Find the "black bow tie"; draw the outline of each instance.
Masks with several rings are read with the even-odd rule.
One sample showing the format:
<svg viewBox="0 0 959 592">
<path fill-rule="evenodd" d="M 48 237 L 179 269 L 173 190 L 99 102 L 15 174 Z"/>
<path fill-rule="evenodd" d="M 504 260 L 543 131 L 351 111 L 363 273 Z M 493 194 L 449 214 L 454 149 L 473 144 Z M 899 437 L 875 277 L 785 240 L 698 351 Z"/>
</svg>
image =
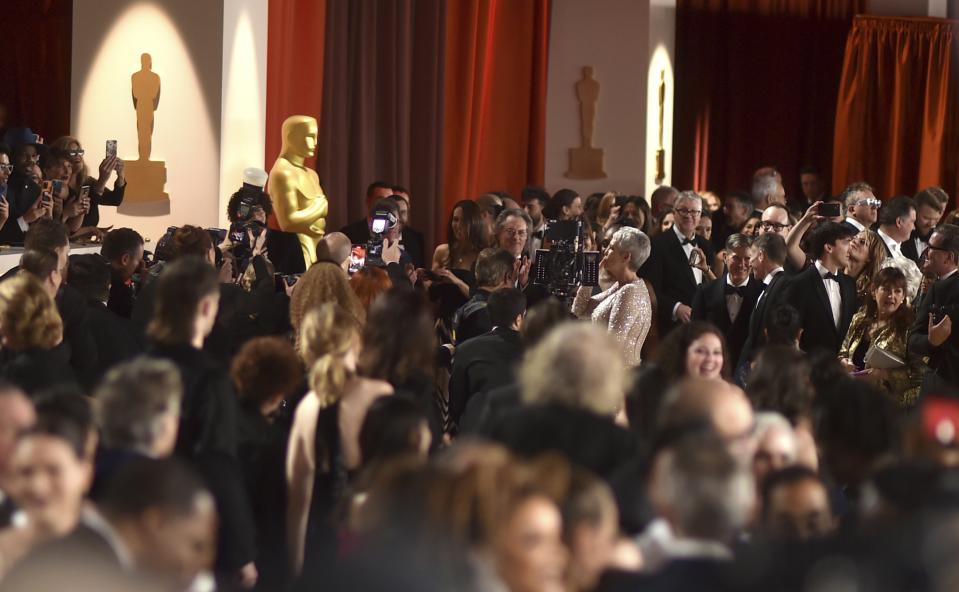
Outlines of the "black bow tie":
<svg viewBox="0 0 959 592">
<path fill-rule="evenodd" d="M 745 290 L 745 286 L 741 286 L 739 287 L 726 284 L 724 290 L 724 295 L 731 295 L 735 294 L 743 298 Z"/>
<path fill-rule="evenodd" d="M 831 272 L 828 272 L 822 276 L 823 281 L 830 280 L 835 281 L 838 283 L 839 280 L 837 275 Z"/>
<path fill-rule="evenodd" d="M 691 239 L 682 239 L 681 244 L 682 246 L 689 245 L 697 246 L 696 245 L 696 243 L 695 238 Z"/>
</svg>

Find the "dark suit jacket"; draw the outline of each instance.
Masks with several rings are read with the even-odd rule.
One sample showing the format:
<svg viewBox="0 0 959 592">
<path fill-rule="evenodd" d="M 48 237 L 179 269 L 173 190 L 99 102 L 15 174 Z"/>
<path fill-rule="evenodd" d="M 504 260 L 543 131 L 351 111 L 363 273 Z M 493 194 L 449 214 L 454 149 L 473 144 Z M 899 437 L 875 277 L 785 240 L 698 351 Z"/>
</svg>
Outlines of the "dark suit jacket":
<svg viewBox="0 0 959 592">
<path fill-rule="evenodd" d="M 205 478 L 215 498 L 220 521 L 218 536 L 217 570 L 221 572 L 233 572 L 255 558 L 255 530 L 250 502 L 247 496 L 237 455 L 238 404 L 232 381 L 224 368 L 205 352 L 188 345 L 172 346 L 153 344 L 147 349 L 152 357 L 169 360 L 179 369 L 184 386 L 177 440 L 174 452 L 176 456 L 192 463 Z"/>
<path fill-rule="evenodd" d="M 35 202 L 41 192 L 40 186 L 23 177 L 11 177 L 8 182 L 8 189 L 6 199 L 9 205 L 9 217 L 0 229 L 0 244 L 9 245 L 22 245 L 24 241 L 24 234 L 17 221 Z"/>
<path fill-rule="evenodd" d="M 959 391 L 959 323 L 959 271 L 946 279 L 935 282 L 919 305 L 915 322 L 910 330 L 908 340 L 908 348 L 911 353 L 929 357 L 929 367 L 931 371 L 925 375 L 920 392 L 920 396 L 945 389 L 951 391 Z M 953 332 L 942 345 L 936 347 L 928 342 L 928 329 L 929 315 L 933 306 L 944 306 L 953 321 Z"/>
<path fill-rule="evenodd" d="M 95 344 L 97 354 L 96 363 L 83 369 L 80 374 L 81 381 L 87 389 L 93 388 L 103 375 L 114 366 L 137 355 L 143 351 L 143 345 L 129 319 L 122 318 L 110 310 L 102 303 L 92 300 L 87 302 L 87 308 L 89 320 L 89 330 Z"/>
<path fill-rule="evenodd" d="M 768 313 L 781 303 L 785 288 L 788 284 L 789 278 L 785 270 L 775 276 L 764 290 L 765 296 L 758 297 L 750 317 L 747 332 L 747 337 L 737 362 L 737 368 L 746 362 L 751 360 L 755 353 L 765 342 L 764 330 Z"/>
<path fill-rule="evenodd" d="M 497 327 L 488 333 L 472 338 L 458 347 L 455 354 L 450 382 L 450 417 L 454 423 L 458 423 L 471 397 L 475 395 L 511 383 L 515 374 L 515 367 L 522 358 L 522 347 L 518 331 Z"/>
<path fill-rule="evenodd" d="M 596 592 L 651 592 L 710 591 L 715 592 L 740 589 L 735 583 L 733 562 L 713 559 L 697 558 L 672 560 L 656 572 L 651 574 L 610 570 L 603 573 Z"/>
<path fill-rule="evenodd" d="M 836 355 L 841 347 L 853 315 L 858 309 L 856 288 L 854 280 L 844 274 L 839 274 L 839 284 L 841 297 L 840 320 L 838 329 L 834 323 L 829 300 L 823 281 L 816 266 L 812 265 L 791 280 L 784 300 L 799 311 L 803 332 L 800 342 L 800 348 L 809 354 L 818 349 L 824 349 Z"/>
<path fill-rule="evenodd" d="M 725 336 L 730 355 L 730 360 L 738 360 L 742 352 L 749 333 L 750 317 L 759 296 L 762 292 L 762 282 L 751 277 L 746 285 L 740 310 L 734 323 L 730 321 L 725 292 L 727 277 L 725 273 L 722 278 L 700 285 L 694 297 L 692 307 L 692 319 L 709 321 L 720 329 Z"/>
<path fill-rule="evenodd" d="M 694 274 L 681 244 L 673 229 L 655 236 L 651 242 L 651 253 L 649 258 L 640 270 L 640 276 L 649 281 L 654 288 L 657 300 L 657 310 L 659 334 L 662 339 L 677 323 L 672 320 L 673 308 L 679 303 L 691 306 L 697 287 Z M 710 243 L 701 237 L 695 236 L 695 245 L 703 251 L 706 257 L 707 265 L 712 263 L 715 256 L 715 251 Z"/>
<path fill-rule="evenodd" d="M 0 376 L 11 383 L 18 386 L 31 397 L 44 388 L 59 387 L 77 388 L 78 384 L 74 371 L 68 361 L 68 349 L 62 345 L 48 350 L 32 349 L 18 352 L 5 348 L 0 356 Z"/>
<path fill-rule="evenodd" d="M 127 319 L 131 318 L 136 297 L 136 291 L 134 285 L 123 278 L 115 272 L 111 272 L 111 285 L 107 305 L 109 309 L 119 316 Z"/>
<path fill-rule="evenodd" d="M 908 239 L 900 245 L 900 250 L 904 256 L 918 264 L 920 255 L 918 252 L 915 240 L 918 238 L 918 232 L 914 230 Z"/>
<path fill-rule="evenodd" d="M 69 361 L 77 375 L 81 375 L 89 369 L 97 364 L 97 350 L 95 341 L 89 325 L 90 321 L 87 306 L 87 299 L 77 290 L 68 284 L 64 284 L 60 289 L 55 300 L 60 315 L 63 322 L 63 345 L 68 346 L 69 352 Z"/>
<path fill-rule="evenodd" d="M 407 254 L 412 264 L 417 268 L 423 268 L 425 265 L 425 244 L 423 236 L 420 232 L 406 226 L 402 232 L 402 244 L 404 252 Z M 370 237 L 368 219 L 364 219 L 356 221 L 342 228 L 340 231 L 348 237 L 352 244 L 366 244 Z"/>
</svg>

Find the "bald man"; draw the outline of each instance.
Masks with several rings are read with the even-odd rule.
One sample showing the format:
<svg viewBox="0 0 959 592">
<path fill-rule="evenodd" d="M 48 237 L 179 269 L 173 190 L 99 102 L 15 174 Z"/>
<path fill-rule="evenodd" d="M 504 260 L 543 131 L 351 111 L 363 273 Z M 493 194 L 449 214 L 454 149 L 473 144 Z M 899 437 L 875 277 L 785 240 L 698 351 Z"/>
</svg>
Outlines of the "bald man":
<svg viewBox="0 0 959 592">
<path fill-rule="evenodd" d="M 708 423 L 725 442 L 730 453 L 743 462 L 751 462 L 756 447 L 755 436 L 755 421 L 752 406 L 742 389 L 734 385 L 718 379 L 689 378 L 678 383 L 666 394 L 660 414 L 658 424 L 659 431 L 664 431 L 698 423 Z"/>
<path fill-rule="evenodd" d="M 348 271 L 352 245 L 350 240 L 345 234 L 338 232 L 333 232 L 325 235 L 317 247 L 317 256 L 318 260 L 328 260 L 336 263 L 342 267 L 344 271 Z"/>
</svg>

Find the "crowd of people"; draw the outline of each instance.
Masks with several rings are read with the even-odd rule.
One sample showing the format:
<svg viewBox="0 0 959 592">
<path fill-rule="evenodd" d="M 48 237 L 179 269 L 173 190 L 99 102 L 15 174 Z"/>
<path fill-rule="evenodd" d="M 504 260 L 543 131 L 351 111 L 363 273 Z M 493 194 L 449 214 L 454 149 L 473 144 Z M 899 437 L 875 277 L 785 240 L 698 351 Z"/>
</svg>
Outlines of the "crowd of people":
<svg viewBox="0 0 959 592">
<path fill-rule="evenodd" d="M 454 204 L 444 238 L 432 251 L 411 223 L 412 194 L 394 183 L 373 182 L 365 195 L 368 216 L 322 238 L 317 263 L 304 270 L 295 238 L 273 227 L 265 173 L 251 172 L 229 203 L 229 232 L 181 225 L 150 246 L 134 228 L 98 229 L 99 208 L 123 202 L 123 161 L 109 157 L 90 173 L 79 140 L 66 136 L 47 145 L 28 129 L 14 128 L 0 145 L 0 243 L 23 245 L 21 262 L 0 283 L 0 590 L 465 590 L 518 592 L 708 590 L 952 590 L 958 574 L 959 344 L 950 320 L 959 299 L 959 232 L 940 187 L 882 200 L 862 181 L 831 198 L 816 170 L 802 169 L 800 195 L 787 195 L 774 167 L 757 169 L 748 190 L 722 196 L 661 186 L 649 197 L 526 187 L 517 198 L 498 191 Z M 538 280 L 542 254 L 553 248 L 552 225 L 576 221 L 576 249 L 601 253 L 598 286 L 583 281 L 562 295 Z M 71 243 L 93 239 L 100 254 L 70 254 Z M 356 247 L 382 241 L 380 259 L 358 257 Z M 371 231 L 373 218 L 390 220 L 383 233 Z"/>
</svg>

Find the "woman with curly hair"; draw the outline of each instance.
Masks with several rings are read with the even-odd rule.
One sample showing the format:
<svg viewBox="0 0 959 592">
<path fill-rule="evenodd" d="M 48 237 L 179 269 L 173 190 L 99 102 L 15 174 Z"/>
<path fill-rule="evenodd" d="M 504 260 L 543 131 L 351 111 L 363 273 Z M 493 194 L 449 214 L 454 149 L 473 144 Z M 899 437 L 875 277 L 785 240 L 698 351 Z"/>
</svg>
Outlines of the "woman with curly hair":
<svg viewBox="0 0 959 592">
<path fill-rule="evenodd" d="M 886 252 L 883 243 L 878 234 L 869 230 L 864 230 L 853 237 L 850 243 L 849 256 L 849 263 L 845 273 L 856 280 L 857 295 L 861 302 L 870 299 L 870 286 L 873 278 L 879 270 L 886 257 Z"/>
<path fill-rule="evenodd" d="M 367 266 L 357 271 L 349 278 L 349 284 L 352 289 L 359 300 L 365 313 L 368 313 L 373 302 L 382 294 L 392 288 L 393 284 L 388 274 L 384 268 Z"/>
<path fill-rule="evenodd" d="M 63 340 L 63 324 L 55 303 L 45 286 L 31 274 L 23 272 L 0 283 L 0 334 L 3 338 L 3 347 L 0 353 L 0 375 L 29 394 L 46 387 L 57 385 L 77 386 L 76 378 L 68 359 L 68 350 L 57 347 Z"/>
<path fill-rule="evenodd" d="M 869 295 L 863 306 L 853 317 L 838 356 L 844 368 L 857 378 L 869 381 L 889 395 L 900 408 L 910 408 L 917 402 L 922 377 L 926 369 L 920 357 L 910 354 L 907 347 L 908 332 L 916 314 L 906 300 L 907 280 L 902 271 L 893 267 L 880 269 L 870 284 Z M 878 357 L 897 359 L 903 363 L 891 368 L 876 367 Z"/>
<path fill-rule="evenodd" d="M 296 336 L 301 336 L 302 322 L 307 313 L 324 303 L 335 303 L 352 315 L 361 324 L 365 318 L 365 310 L 351 287 L 346 274 L 340 266 L 330 261 L 318 261 L 295 283 L 290 302 L 290 320 Z"/>
<path fill-rule="evenodd" d="M 335 551 L 338 507 L 348 492 L 350 475 L 360 467 L 362 459 L 359 443 L 360 430 L 368 408 L 377 398 L 393 393 L 393 388 L 387 381 L 362 377 L 356 369 L 361 349 L 360 326 L 354 314 L 333 303 L 324 303 L 306 313 L 299 334 L 299 351 L 309 371 L 310 391 L 297 407 L 290 436 L 287 460 L 288 507 L 287 532 L 290 556 L 297 572 L 302 566 L 320 563 L 317 557 Z"/>
</svg>

